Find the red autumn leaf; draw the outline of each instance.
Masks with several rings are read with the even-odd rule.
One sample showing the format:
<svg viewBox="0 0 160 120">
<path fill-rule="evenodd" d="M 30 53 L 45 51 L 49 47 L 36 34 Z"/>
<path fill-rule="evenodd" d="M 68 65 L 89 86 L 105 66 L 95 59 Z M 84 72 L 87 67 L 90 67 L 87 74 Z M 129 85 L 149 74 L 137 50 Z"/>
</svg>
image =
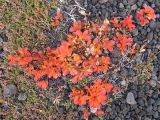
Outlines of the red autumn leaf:
<svg viewBox="0 0 160 120">
<path fill-rule="evenodd" d="M 12 65 L 16 65 L 17 61 L 19 61 L 20 57 L 16 55 L 10 55 L 8 56 L 9 64 Z"/>
<path fill-rule="evenodd" d="M 122 54 L 122 55 L 126 52 L 127 48 L 127 46 L 130 46 L 132 42 L 131 38 L 128 38 L 127 35 L 118 33 L 116 33 L 116 38 L 115 39 L 118 43 L 117 42 L 117 46 L 120 50 Z"/>
<path fill-rule="evenodd" d="M 107 93 L 109 93 L 113 87 L 113 85 L 108 83 L 109 84 L 105 84 L 105 89 Z"/>
<path fill-rule="evenodd" d="M 110 20 L 111 24 L 112 22 L 115 27 L 120 27 L 120 26 L 119 22 L 118 17 L 114 17 L 113 20 Z"/>
<path fill-rule="evenodd" d="M 98 110 L 95 114 L 98 116 L 103 116 L 104 115 L 104 111 L 100 110 Z"/>
<path fill-rule="evenodd" d="M 42 77 L 42 76 L 46 75 L 46 72 L 42 70 L 33 70 L 32 73 L 34 76 L 34 80 L 36 81 Z"/>
<path fill-rule="evenodd" d="M 62 20 L 63 16 L 63 14 L 59 11 L 58 11 L 55 16 L 55 19 L 58 20 Z"/>
<path fill-rule="evenodd" d="M 75 88 L 74 89 L 73 87 L 72 92 L 70 95 L 72 101 L 73 99 L 74 104 L 80 105 L 81 106 L 86 104 L 86 102 L 87 98 L 88 100 L 87 95 L 85 95 L 83 90 L 79 90 Z"/>
<path fill-rule="evenodd" d="M 87 86 L 84 88 L 87 90 L 88 94 L 88 99 L 90 107 L 91 108 L 95 108 L 100 109 L 100 106 L 105 104 L 106 100 L 107 100 L 106 93 L 103 83 L 102 84 L 101 80 L 98 80 L 93 83 L 95 84 L 89 87 Z"/>
<path fill-rule="evenodd" d="M 61 23 L 57 20 L 53 20 L 51 23 L 51 25 L 54 27 L 56 27 Z"/>
<path fill-rule="evenodd" d="M 22 67 L 23 67 L 32 61 L 33 59 L 30 52 L 29 52 L 27 48 L 19 48 L 18 51 L 19 55 L 15 55 L 11 56 L 11 55 L 8 56 L 8 60 L 9 60 L 11 65 L 13 65 L 17 64 L 21 66 Z"/>
<path fill-rule="evenodd" d="M 136 43 L 131 47 L 130 51 L 130 55 L 131 53 L 132 55 L 136 53 L 136 49 L 137 43 Z"/>
<path fill-rule="evenodd" d="M 87 110 L 83 110 L 82 113 L 83 111 L 83 116 L 86 118 L 88 118 L 90 114 Z"/>
<path fill-rule="evenodd" d="M 83 41 L 83 40 L 87 42 L 87 45 L 90 45 L 91 41 L 91 38 L 88 30 L 86 30 L 83 32 L 82 32 L 79 30 L 74 33 L 78 36 L 79 39 Z"/>
<path fill-rule="evenodd" d="M 149 21 L 156 18 L 156 16 L 154 10 L 149 6 L 145 5 L 144 8 L 137 12 L 137 18 L 139 19 L 140 25 L 144 26 L 146 23 L 149 23 Z"/>
<path fill-rule="evenodd" d="M 62 60 L 67 57 L 70 56 L 71 56 L 72 52 L 73 49 L 69 47 L 69 43 L 65 41 L 62 41 L 61 46 L 59 47 L 55 50 L 55 54 L 59 57 L 61 57 Z"/>
<path fill-rule="evenodd" d="M 98 39 L 94 39 L 92 45 L 91 43 L 90 47 L 87 52 L 92 54 L 93 55 L 98 55 L 102 54 L 102 49 L 101 51 L 102 45 Z"/>
<path fill-rule="evenodd" d="M 81 30 L 81 22 L 80 21 L 76 21 L 72 24 L 74 25 L 70 28 L 70 32 L 75 32 L 79 30 Z"/>
<path fill-rule="evenodd" d="M 47 90 L 48 85 L 48 81 L 47 80 L 44 80 L 36 82 L 36 84 L 37 86 L 43 88 L 41 89 Z"/>
<path fill-rule="evenodd" d="M 104 38 L 106 39 L 103 39 L 103 47 L 104 49 L 109 51 L 113 51 L 113 47 L 115 43 L 114 41 L 107 39 L 109 38 Z"/>
<path fill-rule="evenodd" d="M 144 8 L 145 13 L 143 14 L 150 20 L 157 18 L 156 17 L 155 13 L 153 9 L 154 8 L 152 8 L 149 6 L 145 5 Z"/>
<path fill-rule="evenodd" d="M 101 26 L 93 22 L 91 22 L 91 26 L 90 31 L 97 33 L 100 31 Z"/>
<path fill-rule="evenodd" d="M 131 15 L 126 17 L 125 18 L 125 19 L 120 22 L 122 28 L 126 28 L 127 29 L 131 32 L 135 27 L 134 23 L 133 25 L 133 20 Z"/>
</svg>

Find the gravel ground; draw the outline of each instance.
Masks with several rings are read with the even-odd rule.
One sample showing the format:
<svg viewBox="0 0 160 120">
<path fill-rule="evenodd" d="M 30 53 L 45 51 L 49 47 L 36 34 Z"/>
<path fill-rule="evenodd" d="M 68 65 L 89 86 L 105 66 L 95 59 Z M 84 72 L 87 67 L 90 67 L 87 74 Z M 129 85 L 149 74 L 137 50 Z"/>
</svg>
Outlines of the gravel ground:
<svg viewBox="0 0 160 120">
<path fill-rule="evenodd" d="M 124 88 L 121 93 L 122 97 L 113 101 L 110 105 L 103 109 L 106 111 L 107 115 L 103 117 L 103 120 L 160 120 L 160 91 L 159 93 L 160 87 L 160 51 L 160 0 L 77 0 L 83 7 L 87 9 L 87 11 L 91 13 L 89 19 L 93 20 L 97 18 L 104 19 L 106 16 L 109 20 L 117 16 L 124 17 L 128 15 L 133 15 L 146 4 L 151 6 L 156 11 L 157 19 L 149 24 L 143 27 L 137 25 L 136 29 L 132 33 L 134 42 L 140 45 L 144 44 L 148 42 L 145 52 L 136 57 L 136 60 L 133 68 L 124 67 L 121 73 L 116 73 L 112 72 L 108 74 L 112 74 L 111 78 L 118 81 Z M 25 101 L 27 96 L 23 93 L 17 93 L 17 87 L 13 84 L 9 84 L 3 88 L 2 96 L 7 98 L 13 97 L 18 94 L 18 97 L 15 98 L 21 101 Z M 48 31 L 46 30 L 45 32 L 49 37 L 53 46 L 53 48 L 57 46 L 61 41 L 54 41 L 54 37 L 52 33 L 56 34 L 54 30 Z M 4 32 L 0 32 L 0 60 L 2 60 L 3 53 L 3 49 L 2 47 L 3 41 L 7 40 L 4 35 Z M 62 115 L 62 114 L 70 116 L 69 112 L 61 105 L 58 109 L 58 114 Z M 82 120 L 82 113 L 75 113 L 75 120 Z M 4 103 L 1 107 L 3 111 L 7 111 L 10 107 Z M 54 95 L 54 91 L 57 85 L 51 85 L 51 82 L 49 86 L 54 88 L 50 96 Z M 138 70 L 144 71 L 143 75 L 137 76 Z M 98 117 L 90 116 L 89 120 L 98 120 Z M 49 107 L 53 105 L 52 101 L 47 103 Z M 0 75 L 4 75 L 4 71 L 0 69 Z M 66 88 L 64 88 L 66 91 L 70 91 L 68 86 L 66 84 Z M 74 109 L 69 111 L 73 111 L 71 112 L 77 111 L 77 107 Z M 67 92 L 65 98 L 70 99 L 67 96 L 69 92 Z M 128 81 L 123 80 L 124 76 Z M 51 10 L 50 16 L 52 16 L 52 12 Z M 58 40 L 60 36 L 57 36 L 57 40 Z M 57 120 L 60 118 L 54 118 Z M 63 33 L 63 31 L 60 32 Z M 1 90 L 0 93 L 1 96 Z"/>
<path fill-rule="evenodd" d="M 143 64 L 150 63 L 154 66 L 151 70 L 149 78 L 146 77 L 144 84 L 138 82 L 135 84 L 129 83 L 127 90 L 123 93 L 123 97 L 114 101 L 111 105 L 106 108 L 106 112 L 109 114 L 102 119 L 106 120 L 104 119 L 113 120 L 160 120 L 160 91 L 159 93 L 160 85 L 159 87 L 160 79 L 160 25 L 160 1 L 158 0 L 128 0 L 130 1 L 124 0 L 87 0 L 83 2 L 83 6 L 85 6 L 87 10 L 91 13 L 90 19 L 95 20 L 93 19 L 99 18 L 103 19 L 106 17 L 109 19 L 111 19 L 118 16 L 123 18 L 128 15 L 133 15 L 133 16 L 136 21 L 135 14 L 139 9 L 140 9 L 146 4 L 152 7 L 156 12 L 157 18 L 155 21 L 151 21 L 150 24 L 147 25 L 143 27 L 137 25 L 136 29 L 132 32 L 133 39 L 136 44 L 137 42 L 139 46 L 148 42 L 147 46 L 146 47 L 146 51 L 141 55 L 136 58 L 136 63 L 134 64 Z M 130 72 L 127 68 L 124 72 L 123 70 L 120 75 L 122 76 L 126 75 L 127 76 L 131 75 L 129 79 L 133 80 L 134 78 L 138 80 L 136 81 L 140 81 L 142 80 L 136 78 L 137 74 L 132 74 L 133 70 L 131 67 Z M 156 58 L 154 60 L 150 61 L 151 56 L 150 55 L 151 53 L 155 55 Z M 96 120 L 97 118 L 96 117 L 92 118 L 92 119 Z"/>
</svg>

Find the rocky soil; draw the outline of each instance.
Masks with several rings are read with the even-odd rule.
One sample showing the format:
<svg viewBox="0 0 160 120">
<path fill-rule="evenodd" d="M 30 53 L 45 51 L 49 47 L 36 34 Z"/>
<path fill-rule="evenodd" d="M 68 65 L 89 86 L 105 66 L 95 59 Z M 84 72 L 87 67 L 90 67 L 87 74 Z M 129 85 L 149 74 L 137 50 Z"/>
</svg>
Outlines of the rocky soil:
<svg viewBox="0 0 160 120">
<path fill-rule="evenodd" d="M 107 114 L 101 119 L 106 120 L 160 120 L 160 0 L 77 0 L 81 5 L 81 6 L 87 10 L 87 13 L 90 13 L 89 19 L 92 20 L 99 18 L 104 20 L 106 18 L 111 19 L 118 16 L 123 18 L 128 15 L 133 15 L 134 19 L 136 20 L 135 16 L 136 12 L 140 9 L 146 4 L 151 6 L 156 12 L 157 19 L 151 22 L 147 26 L 142 27 L 137 24 L 136 29 L 132 32 L 133 40 L 136 43 L 140 46 L 141 45 L 146 44 L 145 52 L 140 54 L 135 57 L 135 61 L 133 62 L 132 67 L 123 66 L 122 72 L 118 73 L 112 72 L 108 74 L 112 74 L 111 78 L 117 80 L 117 84 L 123 88 L 120 94 L 120 97 L 112 96 L 116 99 L 110 104 L 104 108 L 103 108 Z M 2 91 L 0 88 L 0 96 L 6 99 L 12 99 L 19 104 L 18 102 L 26 101 L 27 97 L 26 93 L 19 91 L 16 85 L 12 83 L 2 86 Z M 74 112 L 81 108 L 73 108 L 67 109 L 62 105 L 55 109 L 57 110 L 55 114 L 52 118 L 54 120 L 61 120 L 57 117 L 62 115 L 67 116 L 66 119 L 71 120 L 82 120 L 82 114 Z M 0 33 L 0 61 L 2 61 L 4 56 L 3 49 L 3 42 L 8 41 L 5 35 L 5 31 L 1 30 Z M 11 110 L 7 102 L 3 102 L 0 98 L 1 112 L 5 112 Z M 56 89 L 57 84 L 53 85 L 53 81 L 50 85 L 51 89 L 50 90 L 50 97 L 54 97 L 56 96 L 54 92 Z M 53 40 L 53 32 L 56 32 L 51 30 L 52 31 L 45 31 L 46 35 L 48 35 L 50 40 Z M 0 83 L 2 79 L 3 81 L 4 69 L 0 68 Z M 54 103 L 47 99 L 47 106 L 49 109 Z M 91 114 L 89 120 L 98 120 L 99 118 Z M 68 85 L 65 83 L 64 91 L 69 92 L 70 90 Z M 64 94 L 65 100 L 69 99 L 66 92 Z M 0 114 L 0 119 L 5 119 L 4 115 Z M 58 40 L 53 45 L 54 48 L 56 43 L 60 44 Z M 62 82 L 57 85 L 64 86 Z"/>
<path fill-rule="evenodd" d="M 93 19 L 99 18 L 104 19 L 107 17 L 108 19 L 112 19 L 114 17 L 124 17 L 128 15 L 133 15 L 135 20 L 136 20 L 135 15 L 136 12 L 140 9 L 146 4 L 151 6 L 156 12 L 157 18 L 155 21 L 150 22 L 150 24 L 141 28 L 138 24 L 136 29 L 132 32 L 133 39 L 135 43 L 138 43 L 138 45 L 146 44 L 147 42 L 146 50 L 143 54 L 139 55 L 136 59 L 136 62 L 133 64 L 137 67 L 136 65 L 144 64 L 145 67 L 141 69 L 142 71 L 147 70 L 148 66 L 146 69 L 147 64 L 152 64 L 152 67 L 149 73 L 144 73 L 144 78 L 142 77 L 136 77 L 139 73 L 143 76 L 140 72 L 136 73 L 135 67 L 130 69 L 126 68 L 125 67 L 125 71 L 122 71 L 121 76 L 125 75 L 128 76 L 131 74 L 131 77 L 127 78 L 130 79 L 129 81 L 127 90 L 123 93 L 123 97 L 114 101 L 111 105 L 106 108 L 106 112 L 109 114 L 102 119 L 115 120 L 160 120 L 160 110 L 159 112 L 160 104 L 159 106 L 160 98 L 160 43 L 160 1 L 158 0 L 118 0 L 120 1 L 114 0 L 86 0 L 83 4 L 86 8 L 91 14 L 90 19 L 95 20 Z M 139 81 L 134 84 L 131 82 L 134 80 Z M 154 54 L 155 59 L 151 60 L 154 56 L 150 56 L 150 54 Z M 94 117 L 93 119 L 95 120 L 98 118 Z"/>
</svg>

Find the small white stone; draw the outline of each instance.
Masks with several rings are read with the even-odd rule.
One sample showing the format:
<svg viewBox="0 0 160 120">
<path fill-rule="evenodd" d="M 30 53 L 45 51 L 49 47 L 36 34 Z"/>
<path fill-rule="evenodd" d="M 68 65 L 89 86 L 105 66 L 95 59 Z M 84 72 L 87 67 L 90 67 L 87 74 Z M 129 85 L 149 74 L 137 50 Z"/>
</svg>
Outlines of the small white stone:
<svg viewBox="0 0 160 120">
<path fill-rule="evenodd" d="M 156 81 L 155 80 L 151 80 L 150 83 L 150 84 L 152 87 L 156 87 Z"/>
<path fill-rule="evenodd" d="M 122 82 L 121 80 L 121 85 L 124 86 L 126 86 L 126 81 L 124 79 Z"/>
<path fill-rule="evenodd" d="M 97 108 L 91 108 L 90 111 L 92 113 L 96 113 L 97 112 Z"/>
<path fill-rule="evenodd" d="M 135 105 L 137 102 L 135 100 L 134 96 L 132 92 L 129 92 L 127 95 L 126 102 L 131 105 Z"/>
<path fill-rule="evenodd" d="M 99 2 L 103 4 L 104 3 L 108 2 L 108 0 L 100 0 Z"/>
</svg>

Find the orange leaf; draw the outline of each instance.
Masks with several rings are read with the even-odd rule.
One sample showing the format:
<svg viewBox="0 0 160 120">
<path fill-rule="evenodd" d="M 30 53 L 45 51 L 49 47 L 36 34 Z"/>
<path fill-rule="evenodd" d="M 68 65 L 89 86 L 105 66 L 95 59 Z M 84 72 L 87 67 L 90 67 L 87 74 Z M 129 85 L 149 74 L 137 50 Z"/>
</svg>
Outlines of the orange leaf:
<svg viewBox="0 0 160 120">
<path fill-rule="evenodd" d="M 83 110 L 83 116 L 86 118 L 88 118 L 90 113 L 86 110 Z"/>
<path fill-rule="evenodd" d="M 55 19 L 57 20 L 61 20 L 63 17 L 63 15 L 60 11 L 56 13 Z"/>
<path fill-rule="evenodd" d="M 37 86 L 43 88 L 41 89 L 47 90 L 48 85 L 48 81 L 47 80 L 44 80 L 36 82 L 36 84 Z"/>
<path fill-rule="evenodd" d="M 61 23 L 57 20 L 53 20 L 51 23 L 52 26 L 55 27 L 59 25 Z"/>
<path fill-rule="evenodd" d="M 105 87 L 107 93 L 109 93 L 113 87 L 113 85 L 111 84 L 106 84 Z"/>
<path fill-rule="evenodd" d="M 99 109 L 96 113 L 97 116 L 103 116 L 104 115 L 104 111 L 100 110 Z"/>
</svg>

